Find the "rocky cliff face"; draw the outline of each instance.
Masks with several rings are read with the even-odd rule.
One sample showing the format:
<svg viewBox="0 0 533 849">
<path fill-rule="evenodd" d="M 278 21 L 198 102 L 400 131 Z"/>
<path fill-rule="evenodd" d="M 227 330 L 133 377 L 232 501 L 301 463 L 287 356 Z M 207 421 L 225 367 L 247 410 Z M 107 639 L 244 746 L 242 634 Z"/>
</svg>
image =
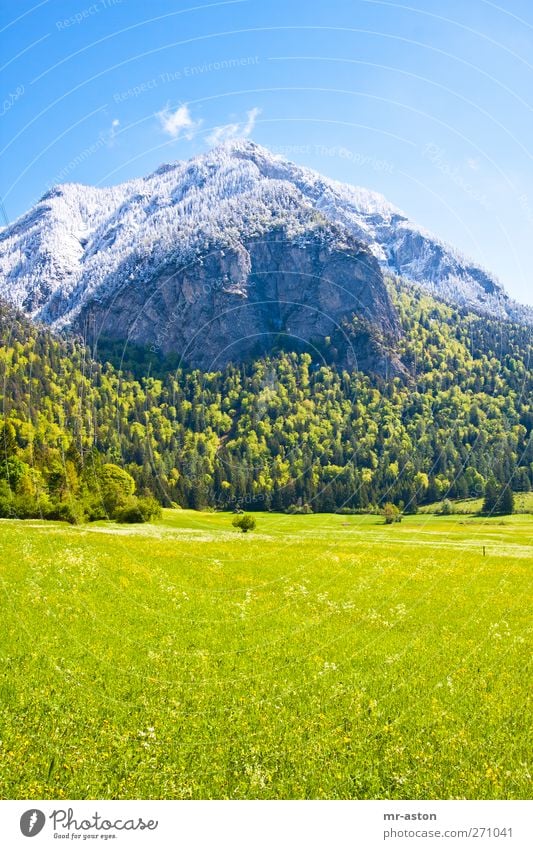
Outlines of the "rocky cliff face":
<svg viewBox="0 0 533 849">
<path fill-rule="evenodd" d="M 349 366 L 383 373 L 398 366 L 390 350 L 398 334 L 398 324 L 377 262 L 369 250 L 340 229 L 315 223 L 294 238 L 281 226 L 258 238 L 251 238 L 230 247 L 212 246 L 188 264 L 170 263 L 143 286 L 130 282 L 117 292 L 111 302 L 89 301 L 73 325 L 95 343 L 100 335 L 134 341 L 162 353 L 178 352 L 184 363 L 210 370 L 266 352 L 277 346 L 314 349 L 318 359 L 323 355 L 322 346 L 327 337 L 336 339 L 339 360 Z M 349 332 L 343 325 L 353 314 L 363 320 L 366 333 L 357 335 Z"/>
</svg>

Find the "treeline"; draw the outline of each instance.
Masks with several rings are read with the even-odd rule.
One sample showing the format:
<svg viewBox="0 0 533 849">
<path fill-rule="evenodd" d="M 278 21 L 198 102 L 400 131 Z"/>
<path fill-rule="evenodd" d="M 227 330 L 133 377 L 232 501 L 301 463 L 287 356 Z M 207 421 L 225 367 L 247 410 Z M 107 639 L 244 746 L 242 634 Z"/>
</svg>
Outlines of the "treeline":
<svg viewBox="0 0 533 849">
<path fill-rule="evenodd" d="M 200 509 L 206 507 L 288 510 L 361 510 L 388 502 L 409 510 L 438 499 L 483 495 L 488 480 L 510 484 L 515 491 L 528 491 L 533 483 L 531 338 L 528 329 L 463 313 L 413 289 L 395 283 L 394 296 L 404 330 L 398 351 L 406 374 L 386 380 L 314 362 L 309 354 L 282 352 L 215 373 L 174 368 L 174 363 L 151 359 L 141 350 L 111 346 L 107 351 L 112 362 L 99 362 L 77 341 L 57 338 L 3 306 L 0 316 L 0 370 L 4 426 L 0 434 L 0 515 L 45 515 L 79 521 L 106 516 L 149 515 L 156 502 Z M 128 475 L 117 484 L 118 472 Z"/>
<path fill-rule="evenodd" d="M 40 468 L 29 464 L 18 447 L 15 427 L 9 420 L 0 424 L 0 445 L 2 449 L 2 458 L 0 462 L 0 517 L 30 518 L 35 517 L 68 521 L 72 523 L 108 519 L 130 523 L 145 522 L 161 514 L 161 506 L 148 489 L 140 496 L 135 494 L 136 484 L 132 476 L 118 465 L 104 462 L 101 454 L 94 448 L 86 452 L 84 461 L 73 443 L 57 457 L 53 448 L 46 460 L 43 454 L 40 458 Z"/>
</svg>

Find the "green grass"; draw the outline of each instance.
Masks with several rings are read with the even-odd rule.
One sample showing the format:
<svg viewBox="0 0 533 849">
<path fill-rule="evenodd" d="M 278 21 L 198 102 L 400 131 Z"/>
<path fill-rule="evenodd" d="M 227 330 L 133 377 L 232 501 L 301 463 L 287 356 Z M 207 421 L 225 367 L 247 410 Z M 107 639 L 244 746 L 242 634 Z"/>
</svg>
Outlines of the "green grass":
<svg viewBox="0 0 533 849">
<path fill-rule="evenodd" d="M 484 499 L 481 497 L 475 498 L 456 499 L 452 501 L 454 513 L 459 514 L 473 514 L 480 513 L 482 509 Z M 526 493 L 514 493 L 514 505 L 515 513 L 526 513 L 533 514 L 533 491 Z M 442 506 L 442 501 L 420 506 L 419 512 L 424 513 L 440 513 Z"/>
<path fill-rule="evenodd" d="M 230 515 L 166 510 L 162 522 L 149 526 L 96 525 L 75 527 L 54 523 L 0 521 L 0 585 L 2 592 L 0 707 L 0 797 L 5 798 L 524 798 L 530 794 L 528 720 L 531 536 L 533 521 L 528 515 L 491 519 L 418 515 L 388 527 L 376 516 L 257 514 L 257 531 L 244 535 L 232 529 Z"/>
</svg>

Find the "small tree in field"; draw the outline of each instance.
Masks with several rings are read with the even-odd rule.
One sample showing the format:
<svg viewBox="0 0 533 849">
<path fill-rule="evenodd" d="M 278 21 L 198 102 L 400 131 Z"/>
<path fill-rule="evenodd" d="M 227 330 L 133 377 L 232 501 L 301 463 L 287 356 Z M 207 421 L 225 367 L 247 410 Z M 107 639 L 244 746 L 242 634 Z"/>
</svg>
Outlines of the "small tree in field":
<svg viewBox="0 0 533 849">
<path fill-rule="evenodd" d="M 510 485 L 505 483 L 500 485 L 493 479 L 489 479 L 486 486 L 482 512 L 486 514 L 512 514 L 514 510 L 514 495 Z"/>
<path fill-rule="evenodd" d="M 485 487 L 484 502 L 483 500 L 482 513 L 489 514 L 495 512 L 498 504 L 499 490 L 498 485 L 493 476 L 487 482 Z"/>
<path fill-rule="evenodd" d="M 256 522 L 254 517 L 249 514 L 245 514 L 241 515 L 236 515 L 233 520 L 232 523 L 233 526 L 240 529 L 244 533 L 253 530 L 256 526 Z"/>
<path fill-rule="evenodd" d="M 498 512 L 502 514 L 512 514 L 514 510 L 514 495 L 509 485 L 504 485 L 501 490 L 500 495 L 498 507 Z"/>
<path fill-rule="evenodd" d="M 392 524 L 395 522 L 401 522 L 401 514 L 399 508 L 391 502 L 385 504 L 383 508 L 383 515 L 385 520 L 385 524 Z"/>
<path fill-rule="evenodd" d="M 452 515 L 454 511 L 452 502 L 448 499 L 445 499 L 442 503 L 440 511 L 441 515 Z"/>
</svg>

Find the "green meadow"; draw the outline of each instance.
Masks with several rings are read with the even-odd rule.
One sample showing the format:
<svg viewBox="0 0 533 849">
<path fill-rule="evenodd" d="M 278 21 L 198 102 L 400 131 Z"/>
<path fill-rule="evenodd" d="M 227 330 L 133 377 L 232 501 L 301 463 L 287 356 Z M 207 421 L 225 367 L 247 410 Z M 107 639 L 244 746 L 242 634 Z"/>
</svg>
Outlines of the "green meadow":
<svg viewBox="0 0 533 849">
<path fill-rule="evenodd" d="M 157 524 L 132 526 L 102 523 L 76 527 L 52 522 L 1 520 L 0 587 L 2 591 L 0 693 L 0 797 L 25 799 L 372 798 L 525 798 L 531 794 L 530 754 L 531 568 L 533 517 L 524 514 L 490 520 L 469 516 L 415 515 L 388 527 L 379 516 L 256 514 L 257 530 L 244 535 L 231 527 L 232 514 L 168 510 Z"/>
</svg>

